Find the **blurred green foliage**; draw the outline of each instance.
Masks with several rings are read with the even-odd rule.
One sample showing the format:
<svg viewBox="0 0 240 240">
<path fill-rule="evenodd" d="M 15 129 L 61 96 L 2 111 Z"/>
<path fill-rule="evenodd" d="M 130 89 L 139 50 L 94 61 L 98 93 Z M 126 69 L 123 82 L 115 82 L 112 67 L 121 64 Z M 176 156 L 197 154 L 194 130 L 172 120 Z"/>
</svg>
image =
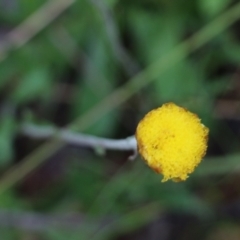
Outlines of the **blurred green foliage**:
<svg viewBox="0 0 240 240">
<path fill-rule="evenodd" d="M 240 46 L 239 41 L 239 21 L 178 63 L 170 64 L 169 69 L 156 74 L 156 79 L 144 89 L 135 94 L 126 102 L 108 112 L 101 108 L 95 109 L 94 124 L 83 131 L 97 136 L 117 138 L 133 135 L 137 122 L 149 110 L 171 100 L 199 114 L 211 131 L 209 153 L 206 159 L 189 180 L 183 183 L 168 182 L 163 184 L 159 175 L 155 174 L 139 159 L 133 162 L 127 161 L 127 155 L 119 152 L 108 152 L 103 156 L 95 155 L 93 151 L 76 146 L 65 146 L 54 154 L 39 168 L 6 191 L 0 193 L 0 238 L 5 240 L 26 239 L 48 239 L 52 240 L 71 239 L 85 240 L 116 239 L 136 239 L 132 234 L 151 225 L 155 220 L 173 213 L 180 214 L 183 220 L 187 214 L 199 219 L 196 225 L 203 234 L 198 236 L 198 232 L 178 236 L 178 240 L 197 239 L 205 239 L 218 223 L 216 219 L 218 207 L 239 198 L 239 188 L 233 184 L 238 178 L 233 172 L 238 163 L 239 155 L 239 133 L 216 110 L 229 108 L 218 104 L 222 100 L 227 100 L 231 109 L 235 106 L 231 101 L 239 101 L 240 94 L 239 81 Z M 173 49 L 211 21 L 225 13 L 236 1 L 224 0 L 181 0 L 177 1 L 155 0 L 123 1 L 113 0 L 77 0 L 40 30 L 22 46 L 17 45 L 38 25 L 33 20 L 39 10 L 54 0 L 44 1 L 9 0 L 0 2 L 0 156 L 0 171 L 3 183 L 6 173 L 19 163 L 43 142 L 22 136 L 20 127 L 23 122 L 30 121 L 64 127 L 80 118 L 120 87 L 129 82 L 134 75 L 142 71 L 159 59 L 164 59 Z M 79 219 L 73 222 L 72 228 L 63 224 L 43 225 L 40 230 L 34 228 L 38 223 L 36 219 L 29 222 L 29 229 L 11 222 L 12 217 L 6 222 L 2 219 L 1 210 L 7 210 L 22 212 L 40 212 L 48 216 L 72 214 L 83 217 L 77 226 Z M 235 115 L 226 118 L 239 123 L 238 106 Z M 226 189 L 233 188 L 235 195 L 229 197 Z M 206 230 L 204 222 L 212 221 L 212 227 Z M 157 232 L 153 239 L 161 239 L 161 233 Z M 52 16 L 42 14 L 42 21 Z M 27 18 L 30 23 L 26 27 L 23 23 Z M 103 117 L 98 120 L 98 114 L 103 113 Z M 225 25 L 224 18 L 218 24 Z M 13 42 L 9 36 L 15 36 Z M 20 175 L 23 169 L 19 168 Z M 113 96 L 112 101 L 117 101 Z"/>
</svg>

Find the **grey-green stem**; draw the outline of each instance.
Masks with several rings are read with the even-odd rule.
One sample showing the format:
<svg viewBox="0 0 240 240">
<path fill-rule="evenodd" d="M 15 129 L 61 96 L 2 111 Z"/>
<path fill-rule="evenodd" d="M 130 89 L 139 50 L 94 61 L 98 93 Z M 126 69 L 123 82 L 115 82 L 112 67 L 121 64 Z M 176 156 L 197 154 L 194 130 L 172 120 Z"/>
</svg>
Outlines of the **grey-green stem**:
<svg viewBox="0 0 240 240">
<path fill-rule="evenodd" d="M 134 155 L 129 158 L 132 159 L 136 157 L 137 153 L 137 144 L 135 136 L 131 136 L 124 139 L 111 139 L 98 137 L 86 134 L 80 133 L 76 133 L 70 130 L 66 129 L 59 129 L 49 126 L 40 126 L 32 124 L 23 124 L 21 128 L 21 133 L 31 138 L 38 139 L 46 139 L 51 137 L 56 136 L 61 140 L 67 143 L 71 144 L 75 144 L 84 147 L 91 147 L 95 149 L 100 148 L 104 150 L 110 150 L 129 151 L 133 151 Z"/>
</svg>

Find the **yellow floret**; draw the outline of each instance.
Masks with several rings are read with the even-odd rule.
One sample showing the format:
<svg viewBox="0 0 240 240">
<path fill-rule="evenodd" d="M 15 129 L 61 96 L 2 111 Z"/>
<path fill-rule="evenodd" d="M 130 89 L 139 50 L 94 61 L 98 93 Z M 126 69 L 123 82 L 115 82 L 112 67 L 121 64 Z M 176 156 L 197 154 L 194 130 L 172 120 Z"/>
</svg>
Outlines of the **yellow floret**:
<svg viewBox="0 0 240 240">
<path fill-rule="evenodd" d="M 178 181 L 186 180 L 188 174 L 192 173 L 206 153 L 209 129 L 203 125 L 197 115 L 187 110 L 172 103 L 167 103 L 160 107 L 149 112 L 140 122 L 137 127 L 136 136 L 139 152 L 150 167 L 159 173 L 163 174 L 163 182 L 172 179 Z"/>
</svg>

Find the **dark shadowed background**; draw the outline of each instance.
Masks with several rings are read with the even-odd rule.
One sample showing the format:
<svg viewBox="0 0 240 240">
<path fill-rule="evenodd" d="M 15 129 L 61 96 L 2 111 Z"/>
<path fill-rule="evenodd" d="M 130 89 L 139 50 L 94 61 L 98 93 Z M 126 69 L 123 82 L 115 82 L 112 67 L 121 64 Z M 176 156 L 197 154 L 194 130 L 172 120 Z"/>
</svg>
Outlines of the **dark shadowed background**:
<svg viewBox="0 0 240 240">
<path fill-rule="evenodd" d="M 231 0 L 140 0 L 136 1 L 118 0 L 0 0 L 0 240 L 175 240 L 240 240 L 240 33 L 240 2 Z M 135 161 L 128 161 L 131 152 L 109 151 L 104 152 L 72 144 L 64 144 L 56 139 L 37 139 L 21 130 L 24 123 L 72 129 L 76 132 L 82 132 L 108 138 L 125 138 L 134 134 L 138 121 L 150 110 L 167 102 L 174 102 L 198 114 L 210 131 L 208 152 L 202 163 L 186 182 L 177 183 L 171 182 L 161 183 L 162 177 L 150 170 L 138 156 Z"/>
</svg>

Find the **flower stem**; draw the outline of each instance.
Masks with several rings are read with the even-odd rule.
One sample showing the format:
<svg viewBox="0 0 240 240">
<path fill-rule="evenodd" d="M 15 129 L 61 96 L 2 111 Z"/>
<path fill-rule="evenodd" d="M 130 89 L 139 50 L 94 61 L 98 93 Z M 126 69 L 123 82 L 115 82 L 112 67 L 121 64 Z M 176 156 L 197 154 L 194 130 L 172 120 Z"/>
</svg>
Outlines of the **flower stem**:
<svg viewBox="0 0 240 240">
<path fill-rule="evenodd" d="M 52 137 L 56 135 L 58 139 L 68 143 L 86 147 L 99 148 L 99 147 L 105 150 L 109 150 L 132 151 L 137 151 L 137 144 L 135 136 L 131 136 L 124 139 L 111 139 L 98 137 L 86 134 L 80 133 L 76 133 L 66 129 L 59 129 L 49 126 L 39 126 L 31 124 L 23 124 L 20 132 L 29 137 L 37 139 L 46 139 Z"/>
</svg>

